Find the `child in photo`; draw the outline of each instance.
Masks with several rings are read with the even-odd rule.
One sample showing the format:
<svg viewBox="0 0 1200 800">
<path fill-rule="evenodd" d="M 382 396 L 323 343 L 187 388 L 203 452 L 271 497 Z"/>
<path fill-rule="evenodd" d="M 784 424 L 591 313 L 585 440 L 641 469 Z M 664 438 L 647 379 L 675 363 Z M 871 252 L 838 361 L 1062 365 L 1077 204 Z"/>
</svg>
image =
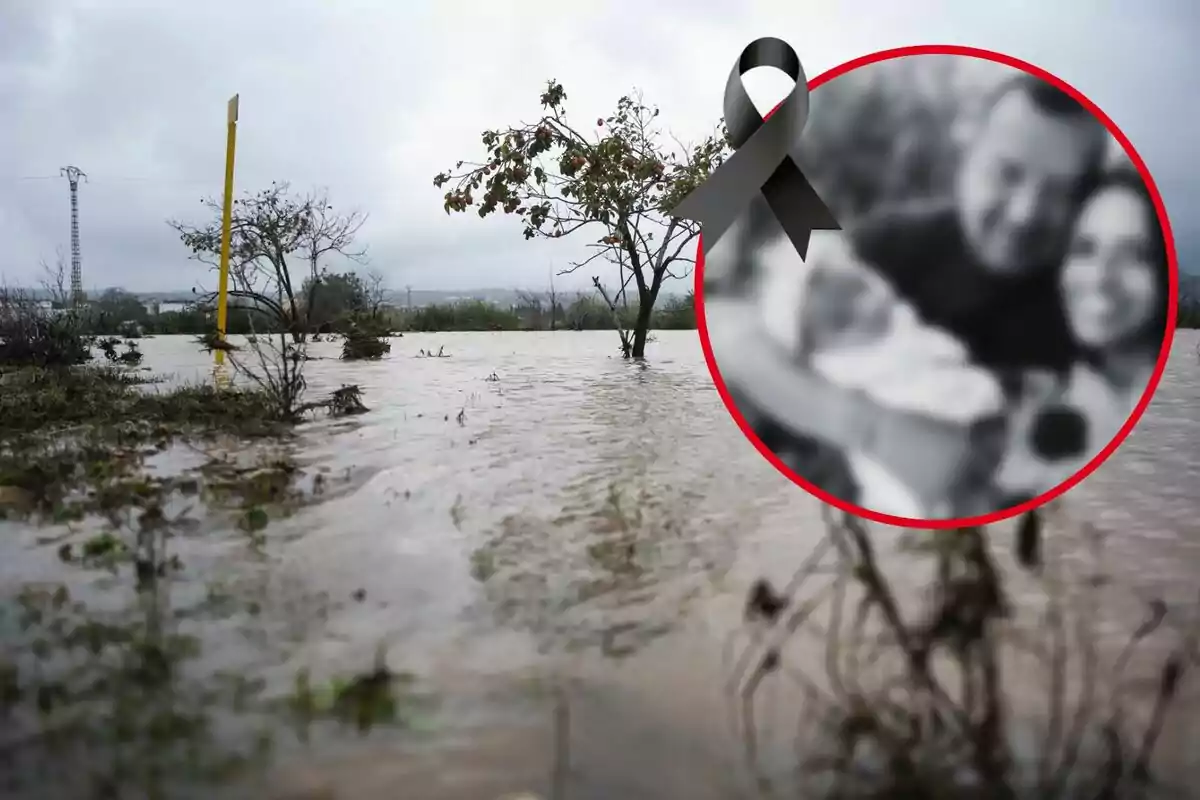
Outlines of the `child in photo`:
<svg viewBox="0 0 1200 800">
<path fill-rule="evenodd" d="M 842 387 L 864 392 L 878 407 L 904 413 L 912 431 L 891 431 L 915 439 L 937 428 L 944 432 L 962 431 L 960 447 L 947 449 L 945 465 L 927 464 L 928 468 L 954 477 L 955 483 L 942 484 L 937 491 L 918 490 L 866 452 L 848 453 L 855 476 L 862 488 L 860 505 L 884 513 L 913 518 L 952 517 L 967 499 L 958 496 L 961 479 L 970 477 L 975 484 L 987 484 L 967 469 L 974 431 L 981 422 L 997 418 L 1004 410 L 1004 397 L 999 382 L 987 371 L 972 364 L 966 350 L 953 336 L 923 323 L 911 306 L 899 298 L 886 281 L 855 257 L 839 233 L 816 233 L 806 262 L 800 260 L 785 239 L 764 255 L 765 275 L 760 286 L 763 322 L 775 344 L 785 349 L 797 364 Z"/>
</svg>

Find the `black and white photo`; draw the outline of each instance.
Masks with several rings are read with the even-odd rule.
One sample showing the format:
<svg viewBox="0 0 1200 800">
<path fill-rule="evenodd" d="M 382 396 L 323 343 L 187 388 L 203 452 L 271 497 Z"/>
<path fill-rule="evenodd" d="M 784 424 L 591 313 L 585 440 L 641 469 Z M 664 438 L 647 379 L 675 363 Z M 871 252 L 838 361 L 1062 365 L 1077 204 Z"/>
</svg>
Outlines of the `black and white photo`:
<svg viewBox="0 0 1200 800">
<path fill-rule="evenodd" d="M 1121 431 L 1149 386 L 1167 333 L 1169 253 L 1152 192 L 1102 120 L 1070 93 L 1040 77 L 982 59 L 931 54 L 888 60 L 860 68 L 812 90 L 812 116 L 796 151 L 797 160 L 842 224 L 840 232 L 816 232 L 807 258 L 802 261 L 762 203 L 753 204 L 705 257 L 703 312 L 716 366 L 740 414 L 762 442 L 797 476 L 840 501 L 874 513 L 911 520 L 953 519 L 991 515 L 1052 490 L 1090 464 Z"/>
</svg>

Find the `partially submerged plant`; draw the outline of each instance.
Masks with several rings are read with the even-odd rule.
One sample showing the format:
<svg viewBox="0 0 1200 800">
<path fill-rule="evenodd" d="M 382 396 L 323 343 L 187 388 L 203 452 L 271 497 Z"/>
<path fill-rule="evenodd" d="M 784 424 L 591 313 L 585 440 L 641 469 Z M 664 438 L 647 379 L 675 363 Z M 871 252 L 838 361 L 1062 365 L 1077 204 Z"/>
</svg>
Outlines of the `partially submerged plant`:
<svg viewBox="0 0 1200 800">
<path fill-rule="evenodd" d="M 330 412 L 336 416 L 342 416 L 363 413 L 368 410 L 362 401 L 362 393 L 360 387 L 356 385 L 345 385 L 332 393 L 326 404 Z"/>
<path fill-rule="evenodd" d="M 80 317 L 73 309 L 57 313 L 46 311 L 31 298 L 18 291 L 0 289 L 0 365 L 49 367 L 72 366 L 88 362 L 91 358 L 92 337 L 85 335 Z"/>
<path fill-rule="evenodd" d="M 269 735 L 259 730 L 217 731 L 217 711 L 245 708 L 261 689 L 261 682 L 236 674 L 218 674 L 198 681 L 190 670 L 200 652 L 200 639 L 184 631 L 164 580 L 140 585 L 135 602 L 126 608 L 85 605 L 63 585 L 26 586 L 2 608 L 8 634 L 0 644 L 0 760 L 6 793 L 16 797 L 175 797 L 182 786 L 205 787 L 204 797 L 269 756 Z M 85 767 L 64 769 L 65 763 Z"/>
<path fill-rule="evenodd" d="M 391 351 L 391 343 L 385 339 L 367 331 L 361 330 L 355 327 L 350 329 L 345 335 L 342 348 L 341 359 L 349 360 L 379 359 Z"/>
<path fill-rule="evenodd" d="M 125 342 L 126 349 L 118 357 L 119 362 L 127 366 L 135 366 L 140 364 L 144 356 L 134 341 L 129 340 Z"/>
<path fill-rule="evenodd" d="M 314 686 L 308 670 L 302 669 L 296 673 L 293 691 L 288 703 L 300 727 L 302 737 L 307 737 L 307 727 L 319 719 L 326 718 L 350 725 L 365 733 L 374 727 L 384 725 L 411 726 L 416 720 L 419 698 L 410 692 L 414 679 L 411 674 L 393 671 L 387 664 L 383 645 L 377 649 L 373 668 L 350 678 L 334 678 L 324 685 Z"/>
<path fill-rule="evenodd" d="M 308 385 L 303 373 L 304 363 L 308 360 L 306 343 L 291 342 L 286 334 L 259 336 L 252 333 L 247 339 L 247 347 L 258 363 L 251 364 L 241 356 L 229 352 L 229 359 L 237 373 L 252 383 L 262 395 L 268 399 L 279 419 L 288 422 L 297 422 L 312 410 L 324 410 L 335 416 L 341 416 L 362 413 L 368 410 L 362 402 L 361 388 L 356 385 L 344 386 L 319 401 L 303 401 Z"/>
<path fill-rule="evenodd" d="M 129 366 L 136 366 L 142 362 L 143 356 L 135 341 L 128 339 L 124 341 L 125 348 L 124 352 L 118 352 L 117 347 L 122 344 L 122 340 L 116 337 L 107 337 L 97 341 L 96 345 L 101 351 L 107 361 L 111 363 L 117 363 Z"/>
<path fill-rule="evenodd" d="M 289 342 L 286 333 L 261 336 L 252 333 L 247 339 L 247 345 L 257 363 L 250 363 L 229 351 L 227 343 L 223 344 L 237 373 L 247 379 L 270 399 L 279 418 L 283 420 L 296 421 L 303 413 L 301 405 L 307 385 L 303 372 L 303 364 L 306 359 L 306 346 L 302 343 Z"/>
<path fill-rule="evenodd" d="M 1148 602 L 1146 619 L 1111 660 L 1104 657 L 1096 635 L 1103 591 L 1111 583 L 1098 566 L 1102 540 L 1095 531 L 1088 531 L 1089 565 L 1076 575 L 1069 571 L 1072 560 L 1045 553 L 1040 518 L 1027 518 L 1019 527 L 1014 548 L 1017 571 L 1004 571 L 992 532 L 977 528 L 924 533 L 915 548 L 933 563 L 925 604 L 915 614 L 905 608 L 904 591 L 887 576 L 867 527 L 853 516 L 827 514 L 828 534 L 782 591 L 757 581 L 745 608 L 754 640 L 736 664 L 730 685 L 749 763 L 758 772 L 761 724 L 756 715 L 757 691 L 770 679 L 792 682 L 804 696 L 796 770 L 801 796 L 816 798 L 1051 798 L 1069 800 L 1155 796 L 1165 788 L 1151 775 L 1151 760 L 1168 708 L 1197 652 L 1200 631 L 1184 629 L 1159 664 L 1157 688 L 1140 723 L 1129 698 L 1138 689 L 1126 672 L 1135 651 L 1173 612 L 1161 598 Z M 1040 617 L 1030 631 L 1016 626 L 1018 601 L 1012 589 L 1022 571 L 1041 588 Z M 813 675 L 788 656 L 787 647 L 799 632 L 815 632 L 825 674 Z M 1039 669 L 1008 670 L 1025 658 L 1044 668 L 1046 698 L 1032 709 L 1019 707 L 1018 699 Z"/>
<path fill-rule="evenodd" d="M 202 350 L 210 353 L 218 350 L 226 352 L 232 352 L 241 348 L 228 342 L 222 333 L 215 329 L 196 336 L 195 340 Z"/>
</svg>

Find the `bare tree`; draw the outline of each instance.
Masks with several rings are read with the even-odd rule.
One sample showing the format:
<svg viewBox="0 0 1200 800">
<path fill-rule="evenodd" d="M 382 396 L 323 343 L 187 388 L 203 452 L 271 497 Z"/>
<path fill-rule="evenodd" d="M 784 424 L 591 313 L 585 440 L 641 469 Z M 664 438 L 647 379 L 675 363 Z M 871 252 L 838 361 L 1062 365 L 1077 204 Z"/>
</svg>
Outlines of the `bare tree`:
<svg viewBox="0 0 1200 800">
<path fill-rule="evenodd" d="M 312 308 L 312 297 L 302 297 L 303 279 L 293 273 L 294 263 L 299 261 L 311 287 L 319 284 L 324 260 L 335 254 L 354 261 L 362 260 L 365 251 L 355 248 L 354 239 L 366 218 L 361 212 L 335 213 L 324 191 L 300 195 L 291 193 L 289 184 L 276 182 L 268 188 L 234 200 L 231 231 L 229 296 L 276 319 L 280 327 L 289 332 L 294 342 L 303 342 L 309 329 L 308 310 Z M 221 203 L 211 198 L 201 201 L 211 215 L 211 220 L 198 227 L 174 219 L 168 222 L 192 253 L 192 258 L 217 269 L 222 241 Z M 209 291 L 202 302 L 213 304 L 216 293 Z"/>
<path fill-rule="evenodd" d="M 69 272 L 63 252 L 60 247 L 56 251 L 56 259 L 53 268 L 44 259 L 40 263 L 43 276 L 40 282 L 43 289 L 49 296 L 54 308 L 68 308 L 71 304 L 71 295 L 69 285 Z"/>
<path fill-rule="evenodd" d="M 299 237 L 300 244 L 299 253 L 307 265 L 307 296 L 303 299 L 306 311 L 315 307 L 315 299 L 320 289 L 325 272 L 321 262 L 329 256 L 336 255 L 358 264 L 365 263 L 366 247 L 356 247 L 355 238 L 368 217 L 365 214 L 353 209 L 344 214 L 335 212 L 329 200 L 327 189 L 322 189 L 306 198 L 309 222 Z"/>
<path fill-rule="evenodd" d="M 556 330 L 558 305 L 557 297 L 554 280 L 554 271 L 552 267 L 549 272 L 549 292 L 550 314 L 550 331 Z"/>
<path fill-rule="evenodd" d="M 377 269 L 369 269 L 362 278 L 366 310 L 372 319 L 378 319 L 386 302 L 386 277 Z"/>
<path fill-rule="evenodd" d="M 618 334 L 621 344 L 622 354 L 627 358 L 631 356 L 635 345 L 633 333 L 625 325 L 622 319 L 618 302 L 607 290 L 599 278 L 593 276 L 593 285 L 610 312 L 612 322 L 614 329 Z M 625 291 L 623 285 L 617 298 Z"/>
<path fill-rule="evenodd" d="M 514 309 L 522 319 L 523 323 L 540 330 L 543 324 L 543 319 L 545 315 L 544 298 L 537 293 L 525 290 L 516 290 L 516 302 Z"/>
</svg>

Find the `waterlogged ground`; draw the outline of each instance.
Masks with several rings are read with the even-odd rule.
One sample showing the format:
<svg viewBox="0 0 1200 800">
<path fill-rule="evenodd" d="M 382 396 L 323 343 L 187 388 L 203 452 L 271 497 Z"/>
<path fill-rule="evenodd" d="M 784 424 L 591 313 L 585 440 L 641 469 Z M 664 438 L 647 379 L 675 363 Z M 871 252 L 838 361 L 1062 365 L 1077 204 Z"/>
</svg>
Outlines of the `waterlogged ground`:
<svg viewBox="0 0 1200 800">
<path fill-rule="evenodd" d="M 14 777 L 11 797 L 187 796 L 191 779 L 228 775 L 225 794 L 303 798 L 488 798 L 522 790 L 568 798 L 733 797 L 743 785 L 739 739 L 730 730 L 725 687 L 746 589 L 761 574 L 783 583 L 813 546 L 821 530 L 818 505 L 762 461 L 730 419 L 710 382 L 694 332 L 659 333 L 648 366 L 622 362 L 611 333 L 406 334 L 380 363 L 340 363 L 337 343 L 314 344 L 306 372 L 313 396 L 353 382 L 362 388 L 370 414 L 306 423 L 292 443 L 176 445 L 153 457 L 156 475 L 193 471 L 201 488 L 169 503 L 171 566 L 145 591 L 95 543 L 110 524 L 94 520 L 38 527 L 0 520 L 0 587 L 7 598 L 0 635 L 45 655 L 47 676 L 32 707 L 63 730 L 58 750 L 46 736 L 0 734 L 0 773 Z M 1114 533 L 1109 554 L 1129 592 L 1187 601 L 1196 590 L 1200 469 L 1200 371 L 1194 334 L 1183 333 L 1151 411 L 1117 457 L 1067 498 L 1063 513 Z M 184 381 L 208 379 L 212 361 L 186 338 L 160 337 L 142 342 L 148 368 Z M 1170 726 L 1163 750 L 1182 757 L 1189 733 L 1181 721 Z M 385 662 L 391 690 L 378 697 L 372 671 Z M 773 706 L 783 728 L 794 709 L 782 694 Z M 1135 624 L 1142 611 L 1132 604 L 1111 613 Z M 91 761 L 81 761 L 71 742 L 85 742 Z M 442 348 L 449 358 L 420 358 L 418 352 Z"/>
</svg>

